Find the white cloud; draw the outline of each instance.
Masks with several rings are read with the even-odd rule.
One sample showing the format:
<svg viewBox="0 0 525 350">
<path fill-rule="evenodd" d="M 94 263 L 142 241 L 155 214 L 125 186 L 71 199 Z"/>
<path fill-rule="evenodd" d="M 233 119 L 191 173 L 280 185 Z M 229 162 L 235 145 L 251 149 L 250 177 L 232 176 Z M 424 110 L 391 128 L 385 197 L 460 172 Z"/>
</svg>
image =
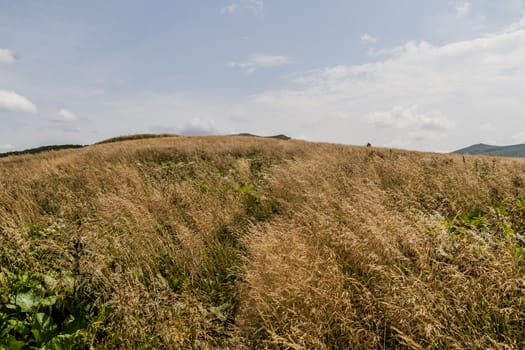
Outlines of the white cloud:
<svg viewBox="0 0 525 350">
<path fill-rule="evenodd" d="M 77 117 L 75 113 L 69 110 L 65 109 L 60 109 L 57 114 L 50 119 L 57 122 L 72 122 L 77 120 Z"/>
<path fill-rule="evenodd" d="M 205 135 L 231 133 L 231 124 L 228 119 L 231 115 L 229 106 L 221 100 L 206 98 L 195 98 L 173 94 L 157 94 L 146 93 L 120 98 L 115 98 L 109 103 L 102 106 L 95 104 L 82 107 L 82 114 L 94 116 L 90 119 L 92 123 L 96 121 L 95 117 L 102 122 L 103 127 L 97 127 L 93 129 L 94 141 L 122 134 L 132 134 L 148 132 L 193 135 Z M 85 124 L 82 132 L 86 132 L 90 124 Z"/>
<path fill-rule="evenodd" d="M 237 10 L 239 6 L 238 4 L 234 3 L 233 3 L 221 8 L 220 12 L 223 14 L 234 14 Z"/>
<path fill-rule="evenodd" d="M 386 57 L 370 63 L 358 65 L 341 65 L 314 70 L 295 78 L 296 87 L 265 92 L 252 96 L 251 100 L 259 114 L 266 113 L 296 125 L 301 121 L 318 122 L 317 135 L 341 142 L 363 144 L 370 138 L 371 143 L 384 145 L 395 139 L 402 139 L 407 132 L 411 134 L 410 146 L 422 149 L 444 149 L 443 143 L 448 144 L 451 150 L 466 142 L 477 142 L 479 120 L 498 122 L 498 135 L 512 135 L 523 119 L 524 102 L 522 93 L 525 89 L 525 28 L 512 26 L 508 30 L 439 46 L 432 45 L 426 42 L 409 42 L 396 48 L 382 50 Z M 388 111 L 381 115 L 375 115 L 376 123 L 370 123 L 370 116 L 379 111 Z M 399 125 L 405 128 L 377 128 L 382 123 L 386 125 Z M 415 110 L 410 107 L 395 111 L 392 106 L 411 106 L 418 105 Z M 330 115 L 345 115 L 347 120 L 331 118 Z M 442 141 L 434 141 L 436 136 L 443 137 Z M 437 115 L 430 111 L 441 111 Z M 297 133 L 306 133 L 300 129 Z"/>
<path fill-rule="evenodd" d="M 387 111 L 377 112 L 371 113 L 368 118 L 371 123 L 378 129 L 400 129 L 406 131 L 411 138 L 421 139 L 430 138 L 430 139 L 439 138 L 445 135 L 447 131 L 451 130 L 453 123 L 446 117 L 439 112 L 435 111 L 424 113 L 419 110 L 418 106 L 414 105 L 409 107 L 403 106 L 396 106 Z"/>
<path fill-rule="evenodd" d="M 412 41 L 408 41 L 402 45 L 395 47 L 391 48 L 371 49 L 367 52 L 374 56 L 399 56 L 408 52 L 413 52 L 419 50 L 432 48 L 432 45 L 424 41 L 418 42 Z"/>
<path fill-rule="evenodd" d="M 286 56 L 278 55 L 254 54 L 246 61 L 240 62 L 236 62 L 232 61 L 226 64 L 229 68 L 240 68 L 248 73 L 252 73 L 259 69 L 276 67 L 281 66 L 287 64 L 291 62 L 290 58 Z"/>
<path fill-rule="evenodd" d="M 455 3 L 455 8 L 457 17 L 464 17 L 468 15 L 470 13 L 471 5 L 469 2 L 464 1 L 460 1 Z"/>
<path fill-rule="evenodd" d="M 516 134 L 512 135 L 512 137 L 516 142 L 525 143 L 525 127 L 523 130 Z"/>
<path fill-rule="evenodd" d="M 521 29 L 525 29 L 525 9 L 524 7 L 523 12 L 524 14 L 521 19 L 517 22 L 511 24 L 504 29 L 503 32 L 509 32 L 516 31 Z"/>
<path fill-rule="evenodd" d="M 29 100 L 25 97 L 18 94 L 12 91 L 0 90 L 0 112 L 24 112 L 35 113 L 37 110 L 36 106 Z"/>
<path fill-rule="evenodd" d="M 194 118 L 187 122 L 177 129 L 177 133 L 188 136 L 207 135 L 216 135 L 220 133 L 220 132 L 216 124 L 213 120 L 205 120 L 198 118 Z"/>
<path fill-rule="evenodd" d="M 361 42 L 366 43 L 375 43 L 379 40 L 377 38 L 367 33 L 364 33 L 360 38 Z"/>
<path fill-rule="evenodd" d="M 492 123 L 491 122 L 487 122 L 482 124 L 479 126 L 479 129 L 485 131 L 489 131 L 493 129 L 494 127 Z"/>
<path fill-rule="evenodd" d="M 0 144 L 0 152 L 7 152 L 13 150 L 15 147 L 11 144 Z"/>
<path fill-rule="evenodd" d="M 4 63 L 9 64 L 15 62 L 17 58 L 16 57 L 14 53 L 11 50 L 7 49 L 1 49 L 0 47 L 0 63 Z"/>
<path fill-rule="evenodd" d="M 237 2 L 231 3 L 221 8 L 220 13 L 223 14 L 227 14 L 231 15 L 238 14 L 249 14 L 257 16 L 263 15 L 264 11 L 264 0 L 240 0 Z"/>
</svg>

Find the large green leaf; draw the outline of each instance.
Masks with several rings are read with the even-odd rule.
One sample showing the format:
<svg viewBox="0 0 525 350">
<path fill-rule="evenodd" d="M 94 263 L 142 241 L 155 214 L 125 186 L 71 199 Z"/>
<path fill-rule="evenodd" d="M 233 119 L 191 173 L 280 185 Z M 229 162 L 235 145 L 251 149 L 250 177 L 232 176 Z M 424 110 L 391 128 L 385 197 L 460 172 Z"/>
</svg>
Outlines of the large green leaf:
<svg viewBox="0 0 525 350">
<path fill-rule="evenodd" d="M 26 344 L 25 342 L 17 340 L 14 336 L 8 336 L 4 339 L 0 339 L 0 350 L 6 349 L 7 350 L 20 350 L 24 348 Z"/>
<path fill-rule="evenodd" d="M 30 291 L 17 294 L 15 300 L 15 304 L 20 307 L 22 312 L 29 312 L 33 311 L 33 309 L 39 305 L 41 300 L 41 297 L 36 294 L 31 290 Z"/>
<path fill-rule="evenodd" d="M 88 326 L 88 322 L 85 317 L 85 316 L 81 314 L 79 315 L 73 316 L 75 315 L 71 314 L 66 317 L 66 318 L 61 325 L 62 333 L 74 333 L 79 330 L 82 329 L 86 328 Z"/>
<path fill-rule="evenodd" d="M 54 337 L 58 332 L 58 326 L 50 316 L 46 314 L 42 313 L 37 313 L 34 318 L 32 324 L 32 328 L 31 332 L 32 332 L 34 336 L 36 341 L 40 343 L 44 343 L 48 341 Z"/>
<path fill-rule="evenodd" d="M 7 323 L 18 333 L 22 335 L 24 335 L 28 334 L 29 330 L 28 323 L 17 319 L 9 319 Z"/>
<path fill-rule="evenodd" d="M 43 299 L 42 300 L 40 303 L 42 306 L 51 306 L 55 305 L 57 301 L 57 297 L 53 295 L 48 297 L 47 297 Z"/>
<path fill-rule="evenodd" d="M 46 343 L 42 349 L 49 350 L 74 350 L 78 348 L 77 335 L 75 334 L 60 334 L 52 339 L 47 343 Z"/>
</svg>

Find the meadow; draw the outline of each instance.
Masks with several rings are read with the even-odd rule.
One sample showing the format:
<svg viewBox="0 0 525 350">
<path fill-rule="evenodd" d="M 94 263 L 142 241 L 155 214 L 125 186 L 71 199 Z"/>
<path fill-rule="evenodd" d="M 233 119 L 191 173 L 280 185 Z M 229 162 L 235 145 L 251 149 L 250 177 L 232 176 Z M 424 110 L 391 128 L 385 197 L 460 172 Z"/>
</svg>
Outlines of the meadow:
<svg viewBox="0 0 525 350">
<path fill-rule="evenodd" d="M 156 138 L 128 140 L 30 155 L 9 156 L 0 160 L 0 349 L 516 349 L 525 348 L 525 159 L 426 153 L 399 150 L 235 136 L 191 137 L 169 136 Z"/>
</svg>

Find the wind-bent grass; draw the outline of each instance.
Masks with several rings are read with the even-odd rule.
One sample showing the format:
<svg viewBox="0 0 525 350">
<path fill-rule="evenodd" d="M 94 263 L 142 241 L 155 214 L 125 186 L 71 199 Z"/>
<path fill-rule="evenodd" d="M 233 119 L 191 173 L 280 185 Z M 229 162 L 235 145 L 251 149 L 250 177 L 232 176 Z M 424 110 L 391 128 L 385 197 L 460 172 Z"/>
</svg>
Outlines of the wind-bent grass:
<svg viewBox="0 0 525 350">
<path fill-rule="evenodd" d="M 0 160 L 0 261 L 5 276 L 28 273 L 41 282 L 44 294 L 56 293 L 58 300 L 86 299 L 90 304 L 86 326 L 78 328 L 85 345 L 100 348 L 285 348 L 298 349 L 491 348 L 525 348 L 525 164 L 524 160 L 430 154 L 382 149 L 239 137 L 167 137 L 99 145 L 32 156 L 11 157 Z M 14 295 L 12 278 L 0 278 L 0 297 Z M 8 314 L 0 309 L 0 328 L 15 316 L 28 322 L 34 314 Z M 52 314 L 57 324 L 67 317 L 62 308 Z M 4 333 L 21 340 L 17 330 L 4 327 Z M 0 298 L 4 306 L 11 302 Z"/>
</svg>

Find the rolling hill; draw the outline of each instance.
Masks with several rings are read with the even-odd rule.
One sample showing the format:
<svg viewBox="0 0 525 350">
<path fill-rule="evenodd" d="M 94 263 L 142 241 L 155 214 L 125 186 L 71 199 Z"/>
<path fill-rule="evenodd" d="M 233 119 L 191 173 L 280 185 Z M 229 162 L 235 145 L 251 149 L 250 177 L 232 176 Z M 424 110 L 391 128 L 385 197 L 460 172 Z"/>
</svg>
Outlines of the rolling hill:
<svg viewBox="0 0 525 350">
<path fill-rule="evenodd" d="M 68 149 L 78 148 L 85 147 L 82 145 L 71 144 L 67 144 L 65 145 L 55 145 L 43 146 L 35 148 L 28 149 L 20 151 L 12 151 L 8 152 L 0 153 L 0 158 L 11 156 L 27 154 L 36 154 L 50 151 Z"/>
<path fill-rule="evenodd" d="M 65 149 L 78 148 L 84 147 L 84 145 L 70 144 L 66 144 L 64 145 L 49 145 L 17 151 L 12 151 L 0 153 L 0 158 L 16 155 L 31 154 L 35 154 L 45 152 Z M 134 135 L 128 135 L 115 137 L 98 142 L 96 144 L 112 143 L 133 140 L 141 140 L 155 138 L 170 137 L 174 137 L 179 136 L 174 134 L 136 134 Z M 230 136 L 236 136 L 255 137 L 285 140 L 290 140 L 291 138 L 287 136 L 282 134 L 271 136 L 261 136 L 248 133 L 241 133 Z"/>
<path fill-rule="evenodd" d="M 169 137 L 129 139 L 32 155 L 0 158 L 0 349 L 44 348 L 63 349 L 366 349 L 525 348 L 525 159 L 436 154 L 241 136 L 199 137 Z"/>
<path fill-rule="evenodd" d="M 525 157 L 525 144 L 514 145 L 506 146 L 496 146 L 484 144 L 476 144 L 456 151 L 453 153 L 463 154 L 486 155 L 498 156 L 513 157 Z"/>
</svg>

